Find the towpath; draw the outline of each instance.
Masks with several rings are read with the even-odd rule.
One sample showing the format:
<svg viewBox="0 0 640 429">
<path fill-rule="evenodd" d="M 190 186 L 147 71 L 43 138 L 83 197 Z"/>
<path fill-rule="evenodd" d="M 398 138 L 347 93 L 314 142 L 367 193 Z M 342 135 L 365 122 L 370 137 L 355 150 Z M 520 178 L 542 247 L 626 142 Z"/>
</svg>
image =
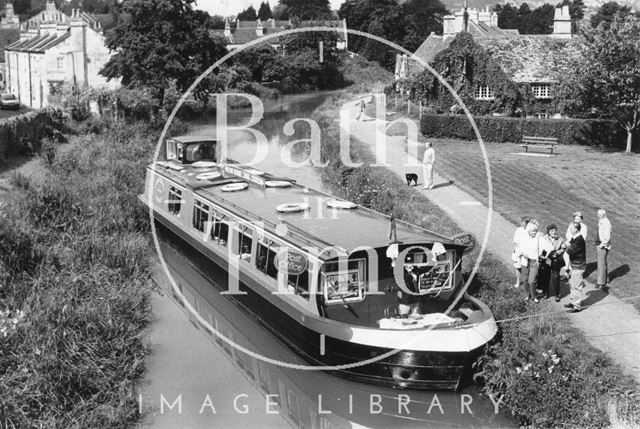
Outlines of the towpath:
<svg viewBox="0 0 640 429">
<path fill-rule="evenodd" d="M 582 331 L 590 343 L 607 354 L 640 383 L 640 316 L 631 303 L 609 294 L 603 296 L 603 292 L 595 289 L 593 284 L 587 284 L 584 291 L 587 298 L 585 302 L 596 301 L 581 312 L 568 315 L 571 322 Z M 417 173 L 419 178 L 416 189 L 441 208 L 457 223 L 460 228 L 473 234 L 480 244 L 485 233 L 489 211 L 487 201 L 480 201 L 458 187 L 450 180 L 437 173 L 437 159 L 435 165 L 434 188 L 430 190 L 422 190 L 422 172 L 420 167 L 406 167 L 419 161 L 409 154 L 416 153 L 411 145 L 424 145 L 420 142 L 409 141 L 403 136 L 386 136 L 386 167 L 404 180 L 406 173 Z M 491 215 L 490 231 L 486 250 L 496 256 L 511 268 L 510 256 L 512 251 L 512 242 L 515 225 L 494 210 Z M 385 133 L 386 121 L 381 121 L 365 116 L 363 120 L 356 120 L 359 113 L 358 103 L 351 101 L 343 106 L 351 119 L 349 126 L 351 135 L 362 142 L 370 145 L 373 153 L 376 138 Z M 564 304 L 568 303 L 569 297 L 565 297 L 560 303 L 551 302 L 547 308 L 553 312 L 565 312 Z"/>
</svg>

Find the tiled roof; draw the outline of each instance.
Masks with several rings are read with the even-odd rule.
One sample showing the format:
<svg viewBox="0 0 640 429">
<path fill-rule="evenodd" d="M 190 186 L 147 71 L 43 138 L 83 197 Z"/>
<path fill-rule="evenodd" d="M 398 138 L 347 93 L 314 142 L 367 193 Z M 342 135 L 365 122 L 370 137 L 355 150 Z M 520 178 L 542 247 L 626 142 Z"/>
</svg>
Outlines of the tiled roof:
<svg viewBox="0 0 640 429">
<path fill-rule="evenodd" d="M 551 83 L 558 72 L 566 69 L 568 71 L 568 63 L 575 49 L 569 39 L 559 39 L 549 35 L 521 35 L 515 30 L 505 30 L 495 27 L 491 27 L 484 23 L 477 23 L 469 21 L 469 32 L 477 43 L 483 47 L 498 63 L 503 70 L 511 77 L 514 82 L 528 82 Z M 451 35 L 441 36 L 431 34 L 414 54 L 430 64 L 438 53 L 448 48 L 455 36 Z M 409 74 L 425 68 L 415 60 L 409 60 L 408 69 Z"/>
<path fill-rule="evenodd" d="M 71 36 L 68 32 L 62 35 L 52 34 L 40 35 L 24 41 L 18 41 L 4 48 L 7 50 L 25 52 L 42 52 L 60 43 Z"/>
<path fill-rule="evenodd" d="M 503 70 L 511 77 L 513 81 L 521 83 L 528 82 L 550 83 L 554 81 L 554 76 L 565 71 L 569 72 L 569 62 L 576 52 L 575 44 L 571 43 L 571 39 L 559 39 L 543 35 L 522 35 L 514 38 L 492 39 L 485 39 L 477 41 L 498 63 Z"/>
</svg>

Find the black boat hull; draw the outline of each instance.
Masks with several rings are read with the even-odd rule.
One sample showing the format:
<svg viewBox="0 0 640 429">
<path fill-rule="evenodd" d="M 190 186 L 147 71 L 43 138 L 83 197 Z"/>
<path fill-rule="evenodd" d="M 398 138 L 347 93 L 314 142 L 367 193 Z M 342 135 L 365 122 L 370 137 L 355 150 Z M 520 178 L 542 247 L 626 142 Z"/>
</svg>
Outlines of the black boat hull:
<svg viewBox="0 0 640 429">
<path fill-rule="evenodd" d="M 391 349 L 354 343 L 326 335 L 324 339 L 324 348 L 321 349 L 321 334 L 304 325 L 253 289 L 260 285 L 253 285 L 241 276 L 240 289 L 247 294 L 241 295 L 227 295 L 230 300 L 239 306 L 269 331 L 310 364 L 316 366 L 342 366 L 368 360 L 391 351 Z M 461 387 L 463 378 L 471 363 L 482 347 L 475 350 L 462 352 L 432 352 L 403 350 L 375 362 L 327 372 L 346 378 L 358 381 L 400 388 L 456 390 Z M 180 227 L 156 211 L 155 215 L 159 233 L 181 251 L 204 276 L 211 281 L 211 285 L 222 292 L 226 290 L 228 274 L 225 268 L 226 261 L 197 239 L 183 232 Z"/>
</svg>

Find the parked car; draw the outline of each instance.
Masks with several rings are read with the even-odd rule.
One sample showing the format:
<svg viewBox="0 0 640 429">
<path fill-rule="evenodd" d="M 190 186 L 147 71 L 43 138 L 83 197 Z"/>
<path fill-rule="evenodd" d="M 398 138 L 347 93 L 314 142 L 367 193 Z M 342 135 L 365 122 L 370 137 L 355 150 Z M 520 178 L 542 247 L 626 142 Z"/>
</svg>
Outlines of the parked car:
<svg viewBox="0 0 640 429">
<path fill-rule="evenodd" d="M 0 95 L 0 108 L 5 109 L 20 109 L 20 103 L 18 99 L 12 94 L 4 94 Z"/>
</svg>

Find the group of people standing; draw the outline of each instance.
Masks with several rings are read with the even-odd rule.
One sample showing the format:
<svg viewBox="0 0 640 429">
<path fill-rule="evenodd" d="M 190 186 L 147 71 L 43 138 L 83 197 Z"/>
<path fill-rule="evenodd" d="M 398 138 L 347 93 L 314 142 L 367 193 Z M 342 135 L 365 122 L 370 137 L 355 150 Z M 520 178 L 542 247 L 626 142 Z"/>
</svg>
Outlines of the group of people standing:
<svg viewBox="0 0 640 429">
<path fill-rule="evenodd" d="M 561 236 L 557 225 L 552 223 L 546 227 L 546 235 L 541 233 L 539 222 L 526 216 L 521 218 L 521 225 L 515 230 L 512 258 L 516 269 L 517 281 L 515 286 L 523 289 L 526 301 L 539 302 L 539 294 L 544 294 L 545 298 L 555 297 L 556 302 L 560 302 L 560 281 L 563 276 L 568 278 L 571 292 L 571 301 L 565 305 L 572 312 L 580 312 L 583 296 L 582 290 L 584 286 L 583 279 L 587 263 L 586 260 L 587 226 L 583 221 L 582 212 L 576 212 L 567 229 L 565 236 Z M 608 276 L 607 258 L 611 245 L 611 224 L 604 209 L 599 209 L 597 213 L 598 219 L 598 238 L 595 242 L 597 255 L 597 287 L 606 291 Z"/>
</svg>

